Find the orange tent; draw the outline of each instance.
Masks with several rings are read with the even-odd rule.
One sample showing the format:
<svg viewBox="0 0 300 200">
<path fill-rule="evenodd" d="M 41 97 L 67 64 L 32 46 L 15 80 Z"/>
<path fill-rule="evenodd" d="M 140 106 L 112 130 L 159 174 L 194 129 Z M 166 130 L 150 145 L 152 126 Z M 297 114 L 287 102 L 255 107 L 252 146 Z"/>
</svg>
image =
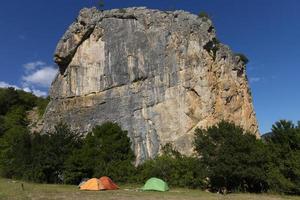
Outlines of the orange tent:
<svg viewBox="0 0 300 200">
<path fill-rule="evenodd" d="M 80 190 L 90 190 L 95 191 L 104 189 L 103 188 L 103 186 L 99 180 L 100 179 L 95 178 L 91 178 L 93 179 L 90 179 L 80 186 Z"/>
<path fill-rule="evenodd" d="M 104 190 L 115 190 L 120 188 L 108 177 L 104 176 L 99 179 L 95 178 L 90 179 L 80 186 L 80 190 L 89 190 L 93 191 Z"/>
<path fill-rule="evenodd" d="M 108 177 L 104 176 L 100 178 L 99 181 L 102 185 L 105 191 L 106 190 L 115 190 L 120 188 Z"/>
</svg>

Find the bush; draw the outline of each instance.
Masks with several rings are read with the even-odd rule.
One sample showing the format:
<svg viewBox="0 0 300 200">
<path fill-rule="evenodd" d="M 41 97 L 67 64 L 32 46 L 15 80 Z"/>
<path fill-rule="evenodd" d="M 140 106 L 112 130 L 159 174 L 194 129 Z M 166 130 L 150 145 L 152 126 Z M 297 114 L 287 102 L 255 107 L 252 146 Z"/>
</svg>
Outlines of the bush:
<svg viewBox="0 0 300 200">
<path fill-rule="evenodd" d="M 236 53 L 235 56 L 239 57 L 241 61 L 245 64 L 246 64 L 250 61 L 249 60 L 244 54 L 240 53 Z"/>
<path fill-rule="evenodd" d="M 162 179 L 167 182 L 171 186 L 183 187 L 196 188 L 205 188 L 206 184 L 205 177 L 205 167 L 200 162 L 198 158 L 184 156 L 174 149 L 172 147 L 169 143 L 163 148 L 163 154 L 152 160 L 148 160 L 142 165 L 138 167 L 138 182 L 144 182 L 151 177 L 157 177 Z"/>
<path fill-rule="evenodd" d="M 198 14 L 198 17 L 203 18 L 209 19 L 210 18 L 208 14 L 206 12 L 202 11 Z"/>
<path fill-rule="evenodd" d="M 237 191 L 260 192 L 267 190 L 266 173 L 268 160 L 268 156 L 265 155 L 265 146 L 261 141 L 256 139 L 254 135 L 247 133 L 241 128 L 229 122 L 223 121 L 213 126 L 206 129 L 196 129 L 195 140 L 195 149 L 200 157 L 202 162 L 206 164 L 208 168 L 208 177 L 210 181 L 210 188 L 214 191 L 220 191 L 223 187 L 230 191 Z"/>
<path fill-rule="evenodd" d="M 212 56 L 214 60 L 216 57 L 217 51 L 219 50 L 219 46 L 220 42 L 217 38 L 213 38 L 213 39 L 205 44 L 204 47 L 205 50 L 210 53 L 211 52 L 212 52 Z"/>
</svg>

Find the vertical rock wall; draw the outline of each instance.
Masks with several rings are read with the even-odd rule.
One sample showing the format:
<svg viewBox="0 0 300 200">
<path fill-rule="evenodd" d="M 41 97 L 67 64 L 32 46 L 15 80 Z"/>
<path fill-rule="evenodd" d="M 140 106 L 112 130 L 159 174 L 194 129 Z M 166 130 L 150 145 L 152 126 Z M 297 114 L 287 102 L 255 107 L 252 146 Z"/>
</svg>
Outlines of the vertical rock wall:
<svg viewBox="0 0 300 200">
<path fill-rule="evenodd" d="M 56 122 L 63 121 L 68 122 L 73 130 L 83 133 L 90 131 L 95 125 L 108 121 L 113 121 L 118 123 L 127 130 L 137 157 L 137 164 L 146 159 L 152 158 L 158 154 L 160 146 L 168 142 L 173 143 L 178 150 L 186 154 L 192 153 L 192 141 L 194 129 L 198 127 L 204 127 L 214 124 L 223 119 L 232 121 L 260 137 L 245 72 L 245 65 L 242 60 L 231 51 L 228 46 L 222 44 L 217 41 L 214 28 L 210 20 L 182 11 L 169 12 L 139 8 L 115 9 L 102 12 L 92 8 L 81 10 L 79 17 L 69 28 L 60 41 L 55 52 L 55 62 L 60 66 L 60 71 L 53 83 L 51 89 L 51 101 L 44 116 L 45 122 L 44 131 L 51 130 Z"/>
</svg>

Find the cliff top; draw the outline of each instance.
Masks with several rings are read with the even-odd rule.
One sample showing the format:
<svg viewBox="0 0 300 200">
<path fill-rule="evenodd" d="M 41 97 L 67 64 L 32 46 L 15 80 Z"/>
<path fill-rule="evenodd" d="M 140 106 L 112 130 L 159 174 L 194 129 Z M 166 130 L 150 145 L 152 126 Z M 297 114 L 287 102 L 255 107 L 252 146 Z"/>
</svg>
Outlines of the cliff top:
<svg viewBox="0 0 300 200">
<path fill-rule="evenodd" d="M 215 38 L 215 30 L 210 19 L 206 17 L 200 17 L 194 14 L 182 10 L 170 11 L 163 11 L 155 9 L 149 9 L 145 7 L 133 7 L 118 9 L 107 10 L 101 11 L 94 7 L 91 8 L 83 8 L 79 13 L 79 15 L 74 23 L 72 23 L 61 39 L 57 46 L 54 57 L 54 61 L 59 65 L 61 73 L 63 72 L 71 60 L 78 47 L 85 39 L 87 39 L 94 29 L 97 24 L 101 24 L 102 20 L 107 18 L 128 19 L 135 20 L 144 25 L 145 29 L 155 29 L 155 28 L 172 30 L 185 29 L 191 32 L 196 31 L 203 30 L 203 34 L 209 32 Z M 68 43 L 68 49 L 65 48 L 65 43 Z M 176 22 L 176 26 L 172 25 Z"/>
</svg>

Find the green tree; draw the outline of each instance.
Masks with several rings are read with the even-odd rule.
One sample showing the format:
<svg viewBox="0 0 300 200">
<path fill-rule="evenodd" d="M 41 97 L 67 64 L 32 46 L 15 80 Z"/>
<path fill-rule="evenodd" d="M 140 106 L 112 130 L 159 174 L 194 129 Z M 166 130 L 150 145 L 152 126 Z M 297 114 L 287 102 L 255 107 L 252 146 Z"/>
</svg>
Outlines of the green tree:
<svg viewBox="0 0 300 200">
<path fill-rule="evenodd" d="M 4 125 L 4 117 L 0 115 L 0 138 L 3 136 L 5 128 Z"/>
<path fill-rule="evenodd" d="M 267 190 L 266 173 L 268 160 L 268 156 L 265 155 L 265 146 L 261 141 L 256 139 L 254 135 L 246 132 L 240 127 L 228 122 L 222 121 L 216 125 L 209 127 L 206 129 L 196 129 L 195 134 L 195 149 L 200 157 L 202 162 L 206 164 L 208 169 L 208 176 L 212 190 L 218 191 L 224 188 L 230 191 L 240 191 L 259 192 Z"/>
<path fill-rule="evenodd" d="M 73 151 L 81 147 L 82 139 L 77 133 L 71 132 L 67 125 L 63 123 L 61 123 L 56 126 L 54 131 L 44 135 L 40 135 L 38 134 L 33 137 L 31 155 L 32 153 L 32 163 L 31 172 L 26 176 L 30 179 L 31 178 L 36 182 L 59 183 L 64 181 L 63 173 L 65 169 L 65 163 L 67 159 L 71 156 Z"/>
<path fill-rule="evenodd" d="M 0 139 L 0 167 L 1 175 L 7 178 L 16 178 L 18 179 L 23 178 L 23 174 L 27 169 L 27 168 L 30 163 L 30 137 L 29 133 L 27 129 L 21 126 L 17 125 L 7 130 L 4 135 Z"/>
<path fill-rule="evenodd" d="M 26 115 L 26 111 L 24 107 L 22 106 L 13 106 L 6 114 L 3 118 L 3 126 L 4 130 L 8 130 L 9 129 L 17 126 L 21 126 L 25 128 L 28 124 Z"/>
<path fill-rule="evenodd" d="M 5 89 L 4 88 L 0 88 L 0 115 L 4 115 L 8 112 L 9 108 L 13 105 L 16 105 L 19 99 L 17 91 L 13 88 L 9 88 Z"/>
<path fill-rule="evenodd" d="M 100 126 L 96 126 L 92 131 L 93 132 L 88 133 L 84 141 L 83 147 L 79 150 L 75 151 L 66 164 L 67 168 L 64 174 L 68 183 L 78 183 L 78 180 L 85 177 L 92 177 L 109 176 L 116 181 L 122 182 L 126 181 L 131 174 L 134 170 L 133 162 L 135 157 L 133 152 L 131 149 L 131 144 L 130 140 L 127 136 L 127 132 L 122 130 L 116 123 L 106 122 Z"/>
<path fill-rule="evenodd" d="M 204 165 L 200 162 L 198 158 L 185 156 L 180 154 L 170 143 L 168 143 L 162 147 L 162 155 L 157 157 L 152 160 L 145 161 L 145 163 L 138 167 L 137 181 L 141 182 L 145 182 L 150 177 L 156 177 L 160 178 L 164 180 L 171 186 L 181 187 L 196 188 L 203 188 L 207 187 L 205 179 L 206 175 L 206 171 Z"/>
<path fill-rule="evenodd" d="M 272 134 L 266 138 L 266 142 L 269 148 L 269 153 L 271 156 L 272 160 L 270 163 L 268 175 L 268 182 L 272 190 L 285 193 L 294 194 L 300 194 L 300 127 L 295 125 L 291 121 L 281 120 L 272 125 Z"/>
</svg>

